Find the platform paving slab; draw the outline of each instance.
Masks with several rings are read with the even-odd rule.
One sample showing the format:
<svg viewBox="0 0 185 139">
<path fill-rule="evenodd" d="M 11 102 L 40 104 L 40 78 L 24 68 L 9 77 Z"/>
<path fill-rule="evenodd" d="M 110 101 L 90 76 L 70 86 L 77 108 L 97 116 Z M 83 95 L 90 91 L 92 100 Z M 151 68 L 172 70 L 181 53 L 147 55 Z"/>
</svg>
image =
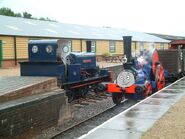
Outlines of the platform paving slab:
<svg viewBox="0 0 185 139">
<path fill-rule="evenodd" d="M 42 93 L 53 90 L 55 88 L 57 88 L 57 80 L 56 78 L 48 77 L 25 77 L 14 76 L 10 77 L 0 77 L 0 103 L 7 101 L 16 99 L 24 97 L 29 96 L 36 94 Z"/>
<path fill-rule="evenodd" d="M 123 112 L 112 118 L 96 128 L 90 131 L 86 134 L 79 138 L 80 139 L 105 139 L 103 138 L 110 139 L 125 139 L 129 138 L 130 139 L 134 139 L 141 138 L 142 134 L 144 133 L 153 126 L 155 122 L 165 114 L 177 101 L 184 96 L 185 92 L 185 78 L 182 78 L 176 82 L 144 100 L 133 106 L 129 109 Z"/>
</svg>

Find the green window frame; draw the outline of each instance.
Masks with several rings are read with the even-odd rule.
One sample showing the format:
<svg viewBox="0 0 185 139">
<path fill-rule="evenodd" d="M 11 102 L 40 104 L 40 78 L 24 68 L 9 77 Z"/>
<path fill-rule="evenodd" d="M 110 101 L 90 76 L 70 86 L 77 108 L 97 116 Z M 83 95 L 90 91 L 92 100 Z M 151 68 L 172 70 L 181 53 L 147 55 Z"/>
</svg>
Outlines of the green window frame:
<svg viewBox="0 0 185 139">
<path fill-rule="evenodd" d="M 114 41 L 109 41 L 109 52 L 111 53 L 115 53 L 116 51 L 116 42 Z"/>
</svg>

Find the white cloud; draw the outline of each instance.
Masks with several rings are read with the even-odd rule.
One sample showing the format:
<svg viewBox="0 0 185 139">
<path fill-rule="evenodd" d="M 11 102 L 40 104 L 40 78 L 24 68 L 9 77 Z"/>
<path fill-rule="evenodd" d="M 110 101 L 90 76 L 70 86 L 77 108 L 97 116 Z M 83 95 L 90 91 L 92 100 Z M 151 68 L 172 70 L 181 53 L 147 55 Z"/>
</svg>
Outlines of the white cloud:
<svg viewBox="0 0 185 139">
<path fill-rule="evenodd" d="M 45 0 L 13 0 L 15 1 L 9 0 L 4 1 L 0 0 L 0 7 L 5 6 L 12 8 L 14 11 L 19 12 L 27 11 L 31 13 L 36 17 L 48 17 L 52 19 L 55 19 L 61 22 L 77 24 L 82 24 L 98 26 L 107 26 L 120 27 L 135 30 L 146 32 L 151 32 L 167 34 L 176 34 L 185 35 L 185 27 L 184 29 L 185 19 L 183 18 L 185 11 L 184 4 L 184 0 L 122 0 L 49 0 L 51 1 Z"/>
</svg>

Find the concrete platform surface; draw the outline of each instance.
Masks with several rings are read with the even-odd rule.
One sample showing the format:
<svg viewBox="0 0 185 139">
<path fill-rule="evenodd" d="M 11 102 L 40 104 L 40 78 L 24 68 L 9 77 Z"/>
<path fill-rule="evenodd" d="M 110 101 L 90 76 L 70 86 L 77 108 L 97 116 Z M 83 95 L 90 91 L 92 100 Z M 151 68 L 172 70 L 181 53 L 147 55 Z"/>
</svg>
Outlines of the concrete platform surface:
<svg viewBox="0 0 185 139">
<path fill-rule="evenodd" d="M 167 87 L 161 90 L 144 100 L 138 103 L 127 110 L 121 113 L 107 121 L 101 125 L 90 131 L 86 134 L 80 137 L 79 139 L 110 139 L 134 139 L 141 138 L 142 134 L 146 132 L 147 130 L 153 126 L 155 122 L 165 114 L 169 109 L 172 106 L 185 94 L 185 77 L 184 77 Z"/>
<path fill-rule="evenodd" d="M 1 102 L 14 99 L 23 97 L 33 95 L 35 94 L 44 92 L 49 91 L 54 88 L 57 87 L 57 80 L 56 78 L 46 77 L 25 77 L 14 76 L 10 77 L 0 77 L 0 102 Z"/>
</svg>

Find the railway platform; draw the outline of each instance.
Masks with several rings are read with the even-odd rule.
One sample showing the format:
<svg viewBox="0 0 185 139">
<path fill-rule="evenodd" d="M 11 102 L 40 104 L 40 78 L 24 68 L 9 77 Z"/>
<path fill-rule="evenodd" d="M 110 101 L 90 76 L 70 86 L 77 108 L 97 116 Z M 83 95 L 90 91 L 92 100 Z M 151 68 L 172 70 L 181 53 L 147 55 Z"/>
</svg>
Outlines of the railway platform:
<svg viewBox="0 0 185 139">
<path fill-rule="evenodd" d="M 56 78 L 46 77 L 27 77 L 13 76 L 11 77 L 0 77 L 0 102 L 4 102 L 6 101 L 13 100 L 24 97 L 29 96 L 36 94 L 42 93 L 53 90 L 54 89 L 57 87 L 57 80 Z"/>
<path fill-rule="evenodd" d="M 112 118 L 95 128 L 90 131 L 86 134 L 80 137 L 79 139 L 105 139 L 103 138 L 110 139 L 125 139 L 129 138 L 130 139 L 134 139 L 141 138 L 143 134 L 151 128 L 153 127 L 154 123 L 155 123 L 177 102 L 185 95 L 185 77 L 181 79 L 161 90 L 142 101 L 131 107 L 125 111 Z"/>
<path fill-rule="evenodd" d="M 63 89 L 58 88 L 57 83 L 57 79 L 50 77 L 19 77 L 13 76 L 15 77 L 0 77 L 0 134 L 0 138 L 32 138 L 36 134 L 42 131 L 40 130 L 52 126 L 63 124 L 66 119 L 71 117 L 69 107 L 67 102 L 67 98 Z"/>
</svg>

